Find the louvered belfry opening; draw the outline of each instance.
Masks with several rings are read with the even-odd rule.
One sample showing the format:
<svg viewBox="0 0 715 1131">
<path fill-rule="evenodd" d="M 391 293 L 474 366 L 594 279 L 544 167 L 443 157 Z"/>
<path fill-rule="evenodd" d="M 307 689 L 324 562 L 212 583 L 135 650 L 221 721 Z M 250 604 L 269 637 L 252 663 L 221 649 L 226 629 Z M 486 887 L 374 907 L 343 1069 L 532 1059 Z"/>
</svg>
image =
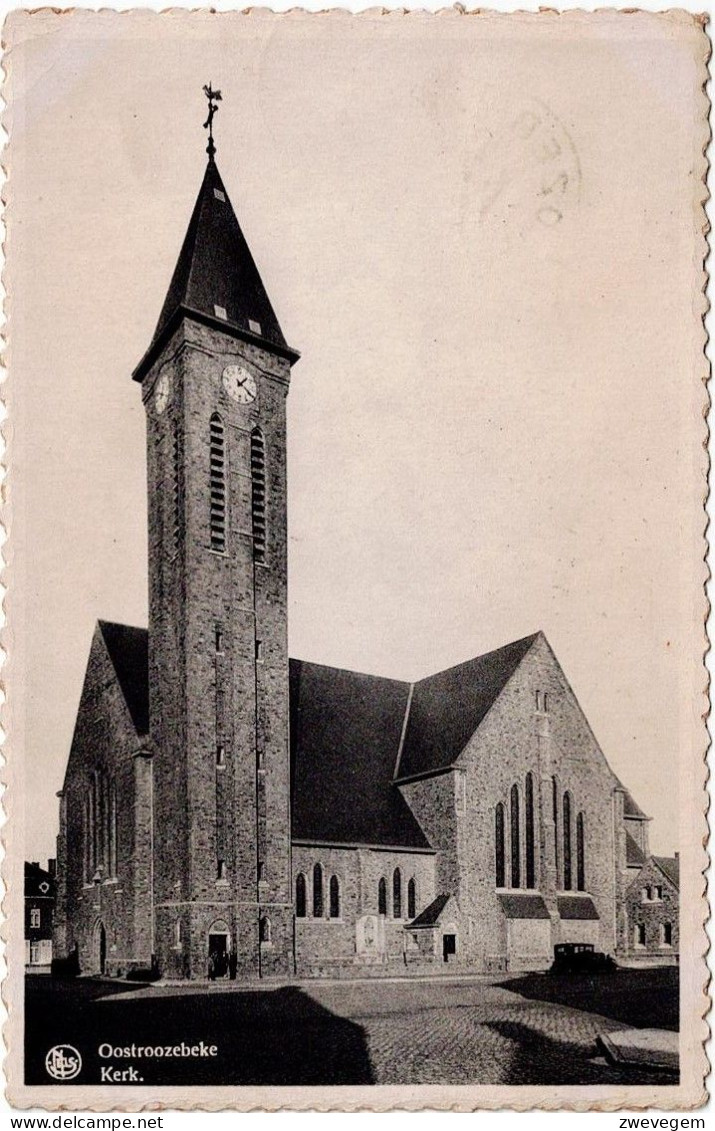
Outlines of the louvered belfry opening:
<svg viewBox="0 0 715 1131">
<path fill-rule="evenodd" d="M 266 553 L 266 487 L 265 464 L 265 447 L 263 434 L 260 429 L 255 428 L 251 436 L 252 513 L 252 527 L 254 560 L 260 562 L 265 561 Z"/>
<path fill-rule="evenodd" d="M 180 426 L 178 421 L 174 423 L 173 434 L 172 459 L 173 499 L 173 542 L 175 551 L 179 549 L 181 541 L 181 516 L 182 508 L 181 485 L 181 435 Z"/>
<path fill-rule="evenodd" d="M 226 485 L 225 462 L 225 438 L 223 420 L 215 413 L 210 420 L 210 541 L 211 549 L 220 552 L 225 552 L 226 546 Z"/>
</svg>

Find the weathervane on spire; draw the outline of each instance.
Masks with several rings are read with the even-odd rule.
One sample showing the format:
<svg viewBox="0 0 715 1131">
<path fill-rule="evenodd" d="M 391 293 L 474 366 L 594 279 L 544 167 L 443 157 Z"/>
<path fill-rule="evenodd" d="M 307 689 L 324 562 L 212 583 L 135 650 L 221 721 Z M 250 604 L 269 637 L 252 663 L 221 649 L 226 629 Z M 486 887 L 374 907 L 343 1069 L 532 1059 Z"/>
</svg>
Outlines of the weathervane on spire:
<svg viewBox="0 0 715 1131">
<path fill-rule="evenodd" d="M 212 160 L 215 153 L 215 145 L 213 139 L 212 125 L 214 116 L 218 109 L 217 103 L 222 100 L 221 90 L 213 90 L 210 83 L 208 85 L 204 85 L 203 90 L 208 100 L 208 116 L 202 128 L 209 130 L 209 138 L 207 150 L 210 160 Z"/>
</svg>

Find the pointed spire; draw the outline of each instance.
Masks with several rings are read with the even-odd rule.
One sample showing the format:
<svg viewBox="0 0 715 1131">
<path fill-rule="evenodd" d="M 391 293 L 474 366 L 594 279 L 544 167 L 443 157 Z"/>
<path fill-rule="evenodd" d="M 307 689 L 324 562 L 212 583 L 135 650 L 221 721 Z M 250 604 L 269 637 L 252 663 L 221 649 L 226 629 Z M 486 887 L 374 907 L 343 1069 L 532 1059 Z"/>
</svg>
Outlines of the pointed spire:
<svg viewBox="0 0 715 1131">
<path fill-rule="evenodd" d="M 150 347 L 133 374 L 135 380 L 142 380 L 162 346 L 182 315 L 221 329 L 228 334 L 263 346 L 294 362 L 300 355 L 287 344 L 215 163 L 213 153 L 209 150 L 209 157 L 203 181 Z"/>
</svg>

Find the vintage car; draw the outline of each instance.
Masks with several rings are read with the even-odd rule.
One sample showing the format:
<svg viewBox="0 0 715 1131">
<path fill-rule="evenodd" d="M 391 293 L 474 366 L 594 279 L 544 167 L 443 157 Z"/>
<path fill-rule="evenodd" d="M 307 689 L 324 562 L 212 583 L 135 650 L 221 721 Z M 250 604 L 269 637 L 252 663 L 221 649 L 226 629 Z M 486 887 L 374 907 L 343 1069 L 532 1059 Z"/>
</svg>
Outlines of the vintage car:
<svg viewBox="0 0 715 1131">
<path fill-rule="evenodd" d="M 556 974 L 585 973 L 609 973 L 615 971 L 616 963 L 612 956 L 595 951 L 593 944 L 581 943 L 562 943 L 554 946 L 554 959 L 549 973 Z"/>
</svg>

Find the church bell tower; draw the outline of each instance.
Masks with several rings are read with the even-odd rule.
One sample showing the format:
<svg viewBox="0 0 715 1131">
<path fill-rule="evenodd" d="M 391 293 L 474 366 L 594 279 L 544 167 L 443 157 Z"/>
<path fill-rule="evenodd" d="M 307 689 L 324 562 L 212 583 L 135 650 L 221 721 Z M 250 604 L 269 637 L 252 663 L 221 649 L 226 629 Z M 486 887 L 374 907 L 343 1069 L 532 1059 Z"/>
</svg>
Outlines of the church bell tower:
<svg viewBox="0 0 715 1131">
<path fill-rule="evenodd" d="M 298 357 L 284 337 L 218 171 L 211 128 L 220 95 L 209 88 L 209 145 L 206 171 L 151 345 L 132 376 L 141 384 L 146 415 L 149 510 L 149 649 L 150 733 L 153 756 L 153 891 L 145 894 L 153 909 L 154 952 L 164 976 L 201 978 L 227 970 L 238 978 L 293 971 L 293 921 L 290 849 L 290 780 L 288 724 L 286 509 L 286 403 L 291 367 Z"/>
</svg>

